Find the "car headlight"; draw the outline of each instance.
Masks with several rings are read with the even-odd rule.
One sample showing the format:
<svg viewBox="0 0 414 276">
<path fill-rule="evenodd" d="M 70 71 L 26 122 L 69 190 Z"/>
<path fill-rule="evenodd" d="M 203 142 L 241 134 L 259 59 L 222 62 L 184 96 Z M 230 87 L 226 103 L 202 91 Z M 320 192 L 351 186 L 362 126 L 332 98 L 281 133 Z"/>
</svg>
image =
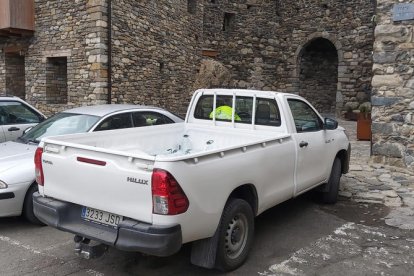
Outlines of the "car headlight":
<svg viewBox="0 0 414 276">
<path fill-rule="evenodd" d="M 0 189 L 6 189 L 8 186 L 6 183 L 0 180 Z"/>
</svg>

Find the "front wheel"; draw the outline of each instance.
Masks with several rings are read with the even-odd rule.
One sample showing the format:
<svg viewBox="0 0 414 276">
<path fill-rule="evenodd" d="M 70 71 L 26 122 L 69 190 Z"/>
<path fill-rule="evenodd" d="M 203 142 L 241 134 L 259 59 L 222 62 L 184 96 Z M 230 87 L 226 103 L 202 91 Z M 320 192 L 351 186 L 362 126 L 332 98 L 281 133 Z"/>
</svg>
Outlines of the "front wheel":
<svg viewBox="0 0 414 276">
<path fill-rule="evenodd" d="M 37 225 L 41 225 L 43 226 L 46 224 L 44 224 L 34 215 L 33 208 L 33 194 L 38 191 L 37 185 L 35 184 L 33 184 L 28 190 L 25 197 L 23 207 L 23 214 L 26 219 L 30 222 Z"/>
<path fill-rule="evenodd" d="M 216 260 L 216 267 L 223 271 L 230 271 L 237 268 L 243 264 L 247 257 L 251 247 L 254 235 L 254 215 L 251 207 L 245 200 L 239 199 L 230 199 L 224 209 L 218 231 L 219 236 Z"/>
<path fill-rule="evenodd" d="M 342 167 L 340 159 L 337 156 L 334 161 L 329 179 L 327 185 L 328 190 L 322 193 L 322 202 L 328 204 L 333 204 L 337 202 L 340 183 L 340 180 L 342 172 Z"/>
</svg>

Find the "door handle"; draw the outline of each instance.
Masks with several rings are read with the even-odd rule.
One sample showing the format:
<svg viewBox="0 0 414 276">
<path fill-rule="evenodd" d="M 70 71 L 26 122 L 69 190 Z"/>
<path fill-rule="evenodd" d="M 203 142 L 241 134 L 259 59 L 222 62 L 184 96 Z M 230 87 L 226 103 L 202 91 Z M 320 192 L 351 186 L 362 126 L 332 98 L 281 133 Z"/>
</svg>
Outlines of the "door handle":
<svg viewBox="0 0 414 276">
<path fill-rule="evenodd" d="M 14 131 L 18 131 L 21 129 L 16 127 L 15 127 L 11 127 L 7 130 L 11 132 Z"/>
<path fill-rule="evenodd" d="M 302 143 L 301 141 L 299 145 L 301 148 L 306 147 L 308 146 L 308 142 L 302 141 Z"/>
</svg>

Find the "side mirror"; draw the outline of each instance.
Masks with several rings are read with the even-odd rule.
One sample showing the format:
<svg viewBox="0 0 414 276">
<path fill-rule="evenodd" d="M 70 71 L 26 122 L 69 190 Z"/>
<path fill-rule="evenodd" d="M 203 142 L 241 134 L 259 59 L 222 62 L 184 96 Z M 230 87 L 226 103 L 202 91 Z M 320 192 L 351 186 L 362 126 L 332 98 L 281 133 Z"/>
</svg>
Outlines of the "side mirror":
<svg viewBox="0 0 414 276">
<path fill-rule="evenodd" d="M 338 122 L 336 120 L 328 118 L 325 118 L 324 121 L 324 129 L 327 130 L 334 130 L 338 128 Z"/>
</svg>

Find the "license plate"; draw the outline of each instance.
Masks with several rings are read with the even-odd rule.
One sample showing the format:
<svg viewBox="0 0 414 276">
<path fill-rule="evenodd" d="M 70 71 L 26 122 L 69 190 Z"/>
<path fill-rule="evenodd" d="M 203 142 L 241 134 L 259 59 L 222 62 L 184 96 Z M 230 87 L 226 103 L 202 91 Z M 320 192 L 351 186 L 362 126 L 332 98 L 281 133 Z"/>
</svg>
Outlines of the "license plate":
<svg viewBox="0 0 414 276">
<path fill-rule="evenodd" d="M 103 211 L 87 207 L 83 207 L 82 209 L 81 216 L 83 219 L 94 222 L 99 224 L 108 225 L 115 227 L 123 220 L 123 217 L 118 215 Z"/>
</svg>

